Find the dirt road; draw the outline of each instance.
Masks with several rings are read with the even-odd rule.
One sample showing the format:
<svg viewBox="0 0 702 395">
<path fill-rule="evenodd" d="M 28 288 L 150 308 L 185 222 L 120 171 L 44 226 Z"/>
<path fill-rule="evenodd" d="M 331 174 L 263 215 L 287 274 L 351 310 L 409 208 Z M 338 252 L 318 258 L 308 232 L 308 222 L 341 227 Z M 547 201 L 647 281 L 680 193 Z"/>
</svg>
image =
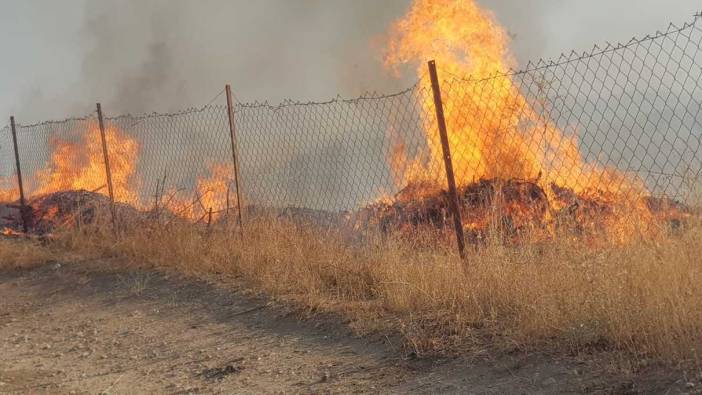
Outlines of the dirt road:
<svg viewBox="0 0 702 395">
<path fill-rule="evenodd" d="M 202 282 L 177 278 L 154 272 L 110 269 L 94 264 L 54 265 L 29 270 L 0 272 L 0 392 L 19 393 L 416 393 L 625 393 L 649 392 L 674 393 L 697 390 L 687 378 L 642 371 L 628 378 L 613 372 L 606 366 L 592 361 L 519 355 L 490 358 L 488 354 L 477 359 L 417 360 L 393 347 L 392 341 L 355 338 L 330 319 L 299 320 L 264 300 Z"/>
</svg>

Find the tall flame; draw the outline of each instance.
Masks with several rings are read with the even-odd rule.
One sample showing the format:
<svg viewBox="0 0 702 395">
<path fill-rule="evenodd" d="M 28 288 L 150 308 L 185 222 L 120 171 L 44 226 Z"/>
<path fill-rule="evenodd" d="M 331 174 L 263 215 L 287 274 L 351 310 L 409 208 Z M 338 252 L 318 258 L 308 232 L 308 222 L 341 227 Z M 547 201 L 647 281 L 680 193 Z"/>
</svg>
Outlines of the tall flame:
<svg viewBox="0 0 702 395">
<path fill-rule="evenodd" d="M 590 228 L 614 241 L 626 241 L 643 228 L 646 233 L 657 233 L 651 213 L 640 197 L 649 193 L 639 178 L 616 169 L 585 161 L 581 154 L 576 133 L 566 135 L 542 110 L 545 98 L 529 99 L 523 95 L 509 70 L 517 64 L 509 48 L 509 35 L 497 22 L 493 13 L 478 6 L 474 0 L 415 0 L 407 14 L 392 25 L 385 61 L 386 67 L 397 70 L 400 65 L 417 63 L 420 86 L 416 93 L 426 115 L 436 113 L 424 62 L 435 59 L 438 67 L 450 150 L 458 186 L 466 188 L 481 180 L 525 180 L 536 184 L 545 192 L 549 208 L 542 217 L 535 217 L 537 223 L 545 220 L 554 226 L 554 216 L 578 206 L 577 199 L 590 202 L 590 207 L 605 207 L 601 210 L 581 207 L 580 211 L 568 214 L 583 228 Z M 428 118 L 423 126 L 428 149 L 412 157 L 407 154 L 398 136 L 389 128 L 396 147 L 388 159 L 395 175 L 396 184 L 403 191 L 395 199 L 416 199 L 436 193 L 437 169 L 443 169 L 443 151 L 435 119 Z M 499 209 L 513 222 L 521 222 L 519 218 L 534 217 L 528 203 L 503 203 Z M 464 216 L 464 229 L 484 229 L 486 223 L 491 221 L 483 208 Z M 538 92 L 542 92 L 548 82 L 532 80 Z M 564 198 L 563 191 L 568 191 L 576 198 Z"/>
<path fill-rule="evenodd" d="M 178 193 L 172 190 L 165 194 L 169 196 L 173 196 L 169 200 L 168 208 L 182 217 L 196 221 L 208 217 L 210 209 L 213 214 L 211 219 L 215 219 L 221 216 L 225 212 L 236 207 L 236 197 L 235 192 L 232 187 L 233 167 L 231 164 L 222 162 L 214 162 L 208 165 L 208 175 L 197 179 L 195 191 L 192 197 L 188 197 L 187 194 Z"/>
<path fill-rule="evenodd" d="M 52 152 L 49 165 L 35 174 L 39 185 L 32 194 L 37 195 L 60 191 L 86 189 L 107 195 L 108 191 L 106 183 L 106 172 L 99 131 L 95 125 L 89 128 L 79 143 L 56 139 L 51 141 Z M 215 162 L 208 166 L 209 174 L 197 179 L 195 189 L 190 195 L 174 192 L 174 188 L 165 195 L 173 195 L 166 208 L 187 219 L 196 220 L 206 216 L 209 210 L 214 211 L 214 218 L 230 204 L 230 182 L 233 169 L 230 164 Z M 140 153 L 140 146 L 135 138 L 124 133 L 115 126 L 110 126 L 104 130 L 109 153 L 110 166 L 115 200 L 143 209 L 147 209 L 139 194 L 140 180 L 137 174 L 136 164 Z"/>
<path fill-rule="evenodd" d="M 564 135 L 553 123 L 538 113 L 521 93 L 510 76 L 492 79 L 487 83 L 472 83 L 457 79 L 454 86 L 441 87 L 445 90 L 443 102 L 453 163 L 459 187 L 480 179 L 495 178 L 538 179 L 543 186 L 554 183 L 581 193 L 603 192 L 616 193 L 630 189 L 644 191 L 643 185 L 615 170 L 584 162 L 580 153 L 577 136 Z M 472 0 L 415 0 L 406 16 L 393 25 L 385 61 L 387 67 L 394 68 L 405 63 L 419 63 L 418 75 L 425 75 L 425 60 L 435 59 L 443 75 L 466 76 L 475 79 L 486 78 L 514 67 L 516 63 L 510 51 L 508 34 L 497 22 L 492 12 L 481 8 Z M 404 175 L 401 181 L 405 184 L 422 177 L 416 164 L 398 160 L 395 152 L 392 161 L 396 172 Z M 442 150 L 438 133 L 426 126 L 425 132 L 430 155 L 429 163 L 441 163 Z M 434 105 L 431 100 L 421 100 L 425 113 L 434 114 Z M 427 177 L 429 172 L 425 162 L 423 175 Z"/>
<path fill-rule="evenodd" d="M 3 176 L 0 180 L 0 202 L 11 202 L 15 201 L 19 199 L 19 195 L 18 188 L 14 177 L 4 178 Z"/>
<path fill-rule="evenodd" d="M 233 166 L 228 163 L 214 163 L 209 166 L 210 177 L 198 179 L 197 186 L 198 193 L 201 197 L 203 204 L 207 209 L 212 208 L 214 210 L 231 208 L 232 204 L 231 199 L 232 195 L 231 186 L 231 182 L 233 173 Z M 237 203 L 234 200 L 234 205 Z"/>
<path fill-rule="evenodd" d="M 36 195 L 68 190 L 77 190 L 81 189 L 99 192 L 106 195 L 108 191 L 106 184 L 106 170 L 98 126 L 91 125 L 78 143 L 55 138 L 51 140 L 52 153 L 48 166 L 37 172 L 36 177 L 38 185 L 32 193 Z M 109 153 L 110 166 L 115 200 L 134 204 L 138 203 L 138 183 L 135 178 L 136 168 L 136 162 L 139 152 L 139 145 L 134 138 L 125 134 L 115 126 L 110 126 L 105 129 L 105 135 Z"/>
<path fill-rule="evenodd" d="M 45 166 L 26 178 L 25 184 L 30 197 L 62 191 L 77 190 L 86 190 L 108 195 L 104 157 L 98 124 L 91 124 L 83 131 L 78 133 L 78 141 L 52 137 L 49 142 L 50 150 L 50 158 Z M 184 218 L 195 220 L 207 215 L 208 211 L 212 210 L 215 216 L 236 205 L 236 199 L 231 203 L 230 183 L 233 173 L 233 166 L 227 163 L 213 162 L 208 167 L 209 174 L 196 180 L 195 190 L 187 194 L 172 188 L 164 194 L 170 197 L 166 208 Z M 136 138 L 125 133 L 115 125 L 110 125 L 104 130 L 109 156 L 112 181 L 115 200 L 142 209 L 148 209 L 146 202 L 140 194 L 141 180 L 136 168 L 138 161 L 141 147 Z M 12 202 L 19 198 L 15 177 L 0 178 L 0 202 Z"/>
</svg>

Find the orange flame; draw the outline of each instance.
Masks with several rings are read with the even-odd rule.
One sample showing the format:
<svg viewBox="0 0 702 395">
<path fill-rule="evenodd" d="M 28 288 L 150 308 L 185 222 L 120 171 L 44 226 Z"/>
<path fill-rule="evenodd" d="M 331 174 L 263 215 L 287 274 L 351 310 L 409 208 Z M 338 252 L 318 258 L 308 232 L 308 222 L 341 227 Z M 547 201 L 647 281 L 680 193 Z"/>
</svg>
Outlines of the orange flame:
<svg viewBox="0 0 702 395">
<path fill-rule="evenodd" d="M 598 165 L 585 163 L 580 153 L 576 136 L 565 136 L 550 120 L 545 120 L 530 105 L 509 76 L 489 81 L 489 86 L 463 82 L 445 89 L 455 91 L 444 95 L 443 102 L 454 166 L 459 186 L 481 179 L 494 178 L 540 179 L 545 186 L 552 182 L 580 193 L 590 190 L 606 191 L 616 193 L 623 187 L 639 189 L 644 187 L 613 169 L 605 169 Z M 416 0 L 407 15 L 394 25 L 385 62 L 387 66 L 394 67 L 405 63 L 422 61 L 418 71 L 420 77 L 425 74 L 424 60 L 435 59 L 442 73 L 483 78 L 516 66 L 509 48 L 509 37 L 490 11 L 482 9 L 472 0 Z M 438 133 L 430 126 L 425 130 L 432 163 L 441 163 L 442 151 Z M 421 100 L 428 114 L 434 114 L 433 101 Z M 410 166 L 410 179 L 417 178 L 417 170 Z M 519 125 L 536 125 L 527 127 Z"/>
<path fill-rule="evenodd" d="M 463 187 L 482 179 L 513 179 L 530 180 L 538 184 L 546 193 L 551 207 L 557 209 L 563 203 L 556 200 L 551 185 L 570 189 L 579 196 L 591 197 L 618 206 L 613 211 L 620 212 L 625 209 L 649 215 L 637 199 L 647 192 L 643 182 L 619 170 L 585 162 L 580 152 L 577 135 L 565 135 L 555 124 L 534 109 L 535 103 L 530 103 L 521 93 L 510 75 L 505 75 L 482 82 L 478 80 L 506 72 L 517 64 L 509 48 L 509 36 L 490 11 L 481 8 L 472 0 L 415 0 L 407 14 L 392 26 L 385 61 L 386 66 L 396 70 L 400 65 L 419 63 L 418 74 L 423 84 L 418 94 L 425 113 L 434 114 L 434 107 L 425 73 L 427 60 L 436 59 L 440 76 L 449 81 L 442 89 L 442 98 L 457 186 Z M 389 159 L 398 187 L 436 182 L 436 170 L 443 174 L 443 154 L 435 119 L 429 119 L 423 130 L 429 150 L 409 159 L 400 142 Z M 631 227 L 619 215 L 610 215 L 613 222 L 610 227 L 618 228 L 624 233 L 631 233 Z M 469 76 L 470 81 L 454 76 Z M 467 228 L 480 226 L 469 222 Z M 427 188 L 413 188 L 421 192 Z"/>
<path fill-rule="evenodd" d="M 68 190 L 86 190 L 108 195 L 105 166 L 98 124 L 91 124 L 79 137 L 77 141 L 55 138 L 50 139 L 51 154 L 47 166 L 35 172 L 34 177 L 27 177 L 36 185 L 29 185 L 30 197 Z M 202 218 L 212 209 L 214 217 L 225 211 L 228 204 L 230 208 L 236 206 L 236 195 L 230 192 L 230 182 L 233 176 L 233 165 L 225 163 L 211 163 L 208 168 L 209 172 L 208 176 L 197 178 L 196 189 L 191 198 L 185 198 L 183 193 L 171 189 L 163 195 L 172 197 L 166 207 L 183 218 L 195 220 Z M 108 149 L 115 201 L 126 203 L 138 208 L 146 209 L 145 203 L 140 200 L 139 190 L 141 183 L 136 166 L 140 152 L 140 143 L 134 138 L 113 125 L 109 125 L 105 130 L 105 136 Z M 19 195 L 14 178 L 0 178 L 0 201 L 8 202 L 17 200 Z M 56 212 L 48 211 L 45 216 L 54 216 Z"/>
<path fill-rule="evenodd" d="M 10 177 L 6 178 L 0 178 L 0 202 L 11 202 L 19 200 L 19 192 L 18 187 L 16 183 L 15 177 Z"/>
<path fill-rule="evenodd" d="M 197 189 L 205 208 L 216 210 L 226 209 L 228 206 L 231 207 L 231 183 L 233 172 L 233 165 L 226 163 L 215 163 L 209 166 L 210 177 L 199 179 L 197 183 Z M 234 200 L 234 206 L 237 202 Z"/>
<path fill-rule="evenodd" d="M 213 220 L 219 217 L 229 209 L 236 207 L 236 195 L 232 185 L 233 173 L 233 166 L 225 162 L 213 162 L 208 167 L 208 176 L 197 178 L 196 187 L 194 193 L 189 193 L 175 190 L 173 187 L 165 193 L 166 204 L 166 208 L 175 213 L 179 216 L 190 220 L 197 221 L 207 217 L 210 210 L 212 210 L 212 218 Z"/>
<path fill-rule="evenodd" d="M 36 177 L 38 184 L 37 188 L 33 191 L 33 195 L 45 194 L 59 191 L 84 189 L 108 195 L 108 189 L 106 183 L 106 170 L 98 126 L 92 124 L 81 138 L 80 144 L 60 139 L 51 139 L 52 152 L 48 167 L 37 172 Z M 115 200 L 127 203 L 138 204 L 138 182 L 135 177 L 136 169 L 136 162 L 139 152 L 139 145 L 134 138 L 125 134 L 115 126 L 110 126 L 105 129 L 106 142 L 109 149 L 110 166 Z"/>
<path fill-rule="evenodd" d="M 10 228 L 6 227 L 4 227 L 0 234 L 10 237 L 13 236 L 21 235 L 22 234 Z"/>
</svg>

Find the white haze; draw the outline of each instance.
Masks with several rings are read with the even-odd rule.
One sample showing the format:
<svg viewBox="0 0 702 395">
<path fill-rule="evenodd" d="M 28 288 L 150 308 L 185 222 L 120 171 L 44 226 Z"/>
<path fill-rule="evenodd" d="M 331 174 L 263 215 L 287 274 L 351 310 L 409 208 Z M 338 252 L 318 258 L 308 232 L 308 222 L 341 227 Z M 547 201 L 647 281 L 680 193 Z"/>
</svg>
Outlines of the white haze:
<svg viewBox="0 0 702 395">
<path fill-rule="evenodd" d="M 0 118 L 15 114 L 22 123 L 89 113 L 100 100 L 108 113 L 168 111 L 205 104 L 229 82 L 238 98 L 245 101 L 260 100 L 279 101 L 285 98 L 320 100 L 336 95 L 355 96 L 367 91 L 387 92 L 403 88 L 409 81 L 396 78 L 383 69 L 381 51 L 385 34 L 392 21 L 402 16 L 410 4 L 410 0 L 261 0 L 257 1 L 195 0 L 104 0 L 22 1 L 2 0 L 0 19 Z M 572 49 L 587 50 L 595 43 L 625 41 L 634 35 L 643 35 L 666 27 L 669 21 L 683 23 L 702 7 L 697 0 L 591 0 L 533 0 L 529 1 L 479 0 L 482 5 L 493 10 L 514 37 L 513 48 L 520 62 L 541 57 L 552 57 Z"/>
</svg>

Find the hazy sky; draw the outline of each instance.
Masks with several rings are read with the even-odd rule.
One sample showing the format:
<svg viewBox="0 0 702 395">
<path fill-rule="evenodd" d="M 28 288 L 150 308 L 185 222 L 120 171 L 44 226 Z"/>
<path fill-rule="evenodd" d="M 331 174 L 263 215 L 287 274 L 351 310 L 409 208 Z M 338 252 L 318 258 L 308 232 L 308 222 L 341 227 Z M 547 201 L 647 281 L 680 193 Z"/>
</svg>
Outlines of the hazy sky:
<svg viewBox="0 0 702 395">
<path fill-rule="evenodd" d="M 285 98 L 322 100 L 334 95 L 354 96 L 366 91 L 392 91 L 406 84 L 383 70 L 380 50 L 390 23 L 404 14 L 411 0 L 189 0 L 0 0 L 0 120 L 15 114 L 22 123 L 89 113 L 97 100 L 103 102 L 107 113 L 167 111 L 206 104 L 229 81 L 239 99 L 278 101 Z M 590 49 L 594 43 L 625 41 L 635 35 L 644 35 L 666 27 L 669 22 L 683 23 L 702 7 L 698 0 L 479 0 L 480 4 L 495 11 L 499 20 L 514 36 L 513 48 L 520 63 L 540 57 L 553 57 L 564 51 Z"/>
</svg>

